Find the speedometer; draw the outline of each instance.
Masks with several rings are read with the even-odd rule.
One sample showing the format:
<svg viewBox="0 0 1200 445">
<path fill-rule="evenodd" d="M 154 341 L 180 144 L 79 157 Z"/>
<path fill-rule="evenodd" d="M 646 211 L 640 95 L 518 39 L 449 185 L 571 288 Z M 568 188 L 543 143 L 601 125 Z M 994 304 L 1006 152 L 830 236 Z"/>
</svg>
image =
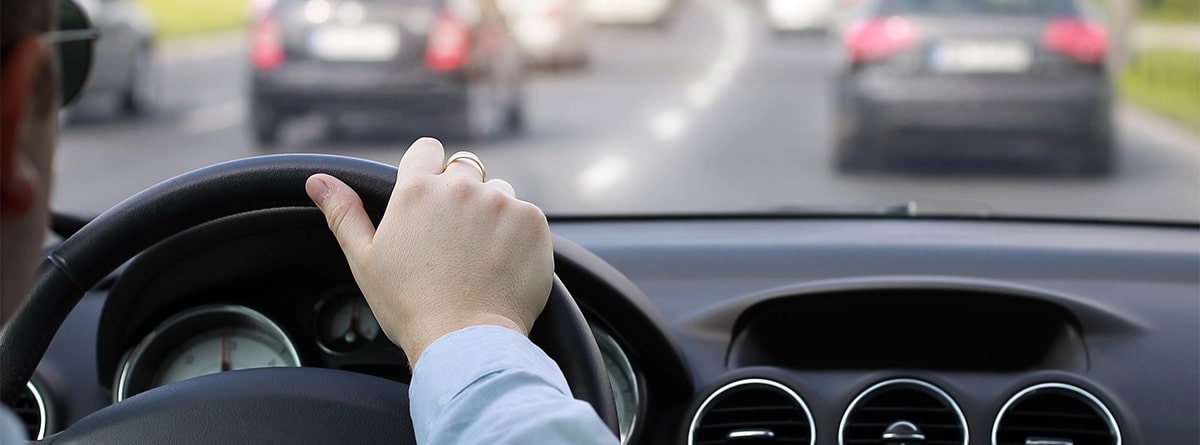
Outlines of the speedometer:
<svg viewBox="0 0 1200 445">
<path fill-rule="evenodd" d="M 119 401 L 155 387 L 199 376 L 240 369 L 281 366 L 300 366 L 299 357 L 293 344 L 284 331 L 267 317 L 249 308 L 231 305 L 214 305 L 200 307 L 183 312 L 164 321 L 127 354 L 122 362 L 115 387 L 114 400 Z"/>
<path fill-rule="evenodd" d="M 640 408 L 641 396 L 636 373 L 629 359 L 613 337 L 600 329 L 593 327 L 592 331 L 599 347 L 606 369 L 616 404 L 621 444 L 628 443 L 637 425 L 637 416 Z"/>
</svg>

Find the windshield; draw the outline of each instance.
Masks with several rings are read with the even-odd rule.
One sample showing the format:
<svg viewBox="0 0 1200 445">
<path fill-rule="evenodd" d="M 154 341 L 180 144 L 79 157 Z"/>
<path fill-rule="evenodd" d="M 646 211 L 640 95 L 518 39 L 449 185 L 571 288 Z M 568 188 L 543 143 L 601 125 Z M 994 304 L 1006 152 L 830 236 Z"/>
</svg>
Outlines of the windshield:
<svg viewBox="0 0 1200 445">
<path fill-rule="evenodd" d="M 882 212 L 1181 222 L 1200 222 L 1200 8 L 1194 0 L 1127 1 L 1081 0 L 78 0 L 100 31 L 90 77 L 79 100 L 62 114 L 53 205 L 57 210 L 93 215 L 164 179 L 211 164 L 265 153 L 330 153 L 397 163 L 408 144 L 421 135 L 439 137 L 449 151 L 471 150 L 484 161 L 489 177 L 503 178 L 550 216 L 717 214 L 878 214 Z"/>
</svg>

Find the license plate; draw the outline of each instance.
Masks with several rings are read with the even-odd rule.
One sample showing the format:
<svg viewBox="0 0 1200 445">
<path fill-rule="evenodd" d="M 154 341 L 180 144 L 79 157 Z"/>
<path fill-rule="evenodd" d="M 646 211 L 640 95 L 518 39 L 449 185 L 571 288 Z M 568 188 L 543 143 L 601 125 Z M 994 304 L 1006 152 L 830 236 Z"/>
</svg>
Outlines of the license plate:
<svg viewBox="0 0 1200 445">
<path fill-rule="evenodd" d="M 337 61 L 384 61 L 393 59 L 399 51 L 401 41 L 400 32 L 396 26 L 387 24 L 365 24 L 354 26 L 328 26 L 315 28 L 310 35 L 309 46 L 312 54 L 324 60 Z"/>
<path fill-rule="evenodd" d="M 950 73 L 1008 73 L 1023 72 L 1029 69 L 1032 61 L 1032 52 L 1026 43 L 1019 41 L 999 40 L 1001 41 L 946 41 L 938 43 L 934 48 L 931 59 L 932 65 L 936 71 Z"/>
</svg>

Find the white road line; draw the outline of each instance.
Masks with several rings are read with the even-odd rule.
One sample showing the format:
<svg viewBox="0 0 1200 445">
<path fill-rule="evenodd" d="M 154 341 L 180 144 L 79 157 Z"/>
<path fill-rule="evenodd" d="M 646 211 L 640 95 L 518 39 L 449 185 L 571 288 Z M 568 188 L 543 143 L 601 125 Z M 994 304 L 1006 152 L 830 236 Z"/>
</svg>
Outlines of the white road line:
<svg viewBox="0 0 1200 445">
<path fill-rule="evenodd" d="M 727 89 L 737 72 L 744 67 L 749 51 L 750 19 L 747 7 L 739 2 L 727 0 L 697 0 L 697 4 L 715 17 L 721 30 L 721 45 L 710 63 L 699 72 L 697 77 L 683 84 L 681 103 L 669 104 L 657 112 L 649 115 L 647 125 L 652 136 L 664 142 L 674 140 L 682 136 L 696 114 L 706 108 Z M 602 196 L 628 176 L 633 165 L 629 155 L 610 155 L 599 159 L 579 172 L 576 184 L 582 196 L 592 199 Z M 618 150 L 596 150 L 600 153 L 611 153 Z"/>
<path fill-rule="evenodd" d="M 705 71 L 705 75 L 689 84 L 687 94 L 689 105 L 698 110 L 705 108 L 712 103 L 713 99 L 725 90 L 734 76 L 745 64 L 750 45 L 750 20 L 746 7 L 741 3 L 717 0 L 700 0 L 700 4 L 710 10 L 719 20 L 722 33 L 724 37 L 722 44 L 713 61 Z"/>
<path fill-rule="evenodd" d="M 674 140 L 682 134 L 687 125 L 688 117 L 686 113 L 681 109 L 672 108 L 662 111 L 651 120 L 652 130 L 655 137 L 661 140 L 666 141 Z"/>
<path fill-rule="evenodd" d="M 187 112 L 181 121 L 182 131 L 186 136 L 195 136 L 234 127 L 243 123 L 247 116 L 247 103 L 243 100 L 234 100 L 200 107 Z"/>
<path fill-rule="evenodd" d="M 577 179 L 579 188 L 585 196 L 594 197 L 602 194 L 616 184 L 627 175 L 629 168 L 629 161 L 625 156 L 615 155 L 600 160 L 581 171 Z"/>
<path fill-rule="evenodd" d="M 698 5 L 708 10 L 718 21 L 721 30 L 722 40 L 720 48 L 710 64 L 704 69 L 699 77 L 687 83 L 683 93 L 687 108 L 669 107 L 652 115 L 649 124 L 652 134 L 660 140 L 669 141 L 678 138 L 688 126 L 693 116 L 685 110 L 689 107 L 693 112 L 698 112 L 710 106 L 716 98 L 728 88 L 734 76 L 745 64 L 749 50 L 750 28 L 749 15 L 745 6 L 739 3 L 722 0 L 699 0 Z"/>
</svg>

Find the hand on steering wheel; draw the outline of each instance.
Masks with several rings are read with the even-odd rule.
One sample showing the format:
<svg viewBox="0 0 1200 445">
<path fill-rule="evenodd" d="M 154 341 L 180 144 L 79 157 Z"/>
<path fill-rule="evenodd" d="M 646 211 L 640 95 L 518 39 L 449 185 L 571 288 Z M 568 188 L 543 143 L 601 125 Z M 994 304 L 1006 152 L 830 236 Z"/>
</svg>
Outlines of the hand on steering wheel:
<svg viewBox="0 0 1200 445">
<path fill-rule="evenodd" d="M 348 261 L 353 275 L 386 335 L 406 352 L 413 367 L 424 349 L 439 337 L 464 327 L 483 324 L 503 326 L 527 336 L 546 303 L 553 274 L 553 248 L 545 215 L 533 204 L 516 199 L 512 186 L 498 178 L 487 181 L 481 162 L 471 154 L 462 151 L 446 165 L 443 145 L 433 138 L 423 138 L 412 144 L 399 164 L 396 184 L 378 228 L 370 220 L 357 193 L 343 182 L 325 173 L 308 178 L 305 189 L 324 214 Z"/>
</svg>

